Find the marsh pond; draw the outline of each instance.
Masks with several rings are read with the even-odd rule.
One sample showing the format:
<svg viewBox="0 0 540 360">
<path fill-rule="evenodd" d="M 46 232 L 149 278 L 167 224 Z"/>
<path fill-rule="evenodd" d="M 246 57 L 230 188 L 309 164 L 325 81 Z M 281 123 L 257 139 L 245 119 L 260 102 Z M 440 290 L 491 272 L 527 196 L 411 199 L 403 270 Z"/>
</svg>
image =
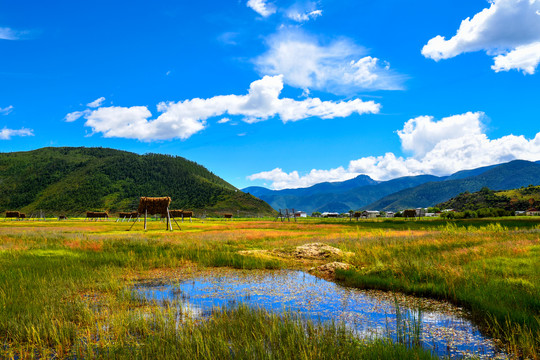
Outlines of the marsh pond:
<svg viewBox="0 0 540 360">
<path fill-rule="evenodd" d="M 180 304 L 182 312 L 193 318 L 202 319 L 211 316 L 213 309 L 241 304 L 260 308 L 277 313 L 285 311 L 316 322 L 330 322 L 343 325 L 354 332 L 358 337 L 370 339 L 380 337 L 389 337 L 396 341 L 412 341 L 440 356 L 455 358 L 474 358 L 504 359 L 509 357 L 498 349 L 494 341 L 483 335 L 469 319 L 467 312 L 462 309 L 444 302 L 414 297 L 396 293 L 348 288 L 301 271 L 282 270 L 278 271 L 257 271 L 227 270 L 216 273 L 202 271 L 194 273 L 177 282 L 167 283 L 160 282 L 140 283 L 135 288 L 135 292 L 144 299 L 163 304 L 172 302 Z"/>
</svg>

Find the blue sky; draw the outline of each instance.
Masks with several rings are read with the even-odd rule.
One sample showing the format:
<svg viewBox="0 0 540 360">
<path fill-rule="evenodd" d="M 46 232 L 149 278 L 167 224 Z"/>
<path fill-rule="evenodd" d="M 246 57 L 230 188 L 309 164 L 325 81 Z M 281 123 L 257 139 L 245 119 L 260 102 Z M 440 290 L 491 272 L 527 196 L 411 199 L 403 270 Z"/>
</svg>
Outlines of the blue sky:
<svg viewBox="0 0 540 360">
<path fill-rule="evenodd" d="M 444 175 L 460 170 L 516 159 L 540 160 L 540 83 L 538 64 L 540 60 L 540 0 L 457 0 L 452 2 L 383 0 L 375 1 L 324 0 L 316 1 L 243 0 L 233 1 L 96 1 L 89 3 L 69 1 L 0 1 L 0 152 L 31 150 L 46 146 L 104 146 L 142 153 L 153 152 L 179 155 L 198 162 L 236 186 L 262 185 L 277 188 L 308 186 L 318 182 L 345 180 L 364 173 L 381 180 L 425 173 Z"/>
</svg>

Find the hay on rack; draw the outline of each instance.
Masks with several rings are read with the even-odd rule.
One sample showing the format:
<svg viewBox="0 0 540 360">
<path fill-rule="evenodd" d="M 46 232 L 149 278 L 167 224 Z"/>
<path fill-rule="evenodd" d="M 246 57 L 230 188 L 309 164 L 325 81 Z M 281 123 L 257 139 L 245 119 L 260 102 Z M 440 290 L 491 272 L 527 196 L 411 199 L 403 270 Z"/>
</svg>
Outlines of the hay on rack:
<svg viewBox="0 0 540 360">
<path fill-rule="evenodd" d="M 148 215 L 152 215 L 161 214 L 159 215 L 167 214 L 167 210 L 171 202 L 171 197 L 141 197 L 139 202 L 138 213 L 143 214 L 147 213 Z"/>
<path fill-rule="evenodd" d="M 133 211 L 131 212 L 119 212 L 118 217 L 121 218 L 127 219 L 132 218 L 137 218 L 139 213 L 137 211 Z"/>
<path fill-rule="evenodd" d="M 87 211 L 86 213 L 86 217 L 89 218 L 108 218 L 108 213 L 106 212 L 101 212 Z"/>
<path fill-rule="evenodd" d="M 233 215 L 232 213 L 225 213 L 224 216 L 225 219 L 232 219 Z"/>
<path fill-rule="evenodd" d="M 65 215 L 59 215 L 58 218 L 58 220 L 67 220 L 67 216 Z"/>
<path fill-rule="evenodd" d="M 191 211 L 183 211 L 183 217 L 185 218 L 189 218 L 187 217 L 192 218 L 193 216 L 193 212 Z"/>
<path fill-rule="evenodd" d="M 182 210 L 169 210 L 170 217 L 173 218 L 181 218 L 184 214 L 185 212 Z M 165 214 L 164 214 L 165 216 L 167 215 Z"/>
<path fill-rule="evenodd" d="M 24 213 L 20 213 L 19 215 L 19 219 L 25 219 L 26 218 L 26 214 Z"/>
<path fill-rule="evenodd" d="M 403 217 L 408 218 L 415 218 L 416 216 L 416 210 L 412 209 L 408 209 L 403 211 Z"/>
<path fill-rule="evenodd" d="M 20 212 L 18 211 L 6 211 L 6 216 L 4 217 L 9 218 L 19 218 L 20 214 Z"/>
</svg>

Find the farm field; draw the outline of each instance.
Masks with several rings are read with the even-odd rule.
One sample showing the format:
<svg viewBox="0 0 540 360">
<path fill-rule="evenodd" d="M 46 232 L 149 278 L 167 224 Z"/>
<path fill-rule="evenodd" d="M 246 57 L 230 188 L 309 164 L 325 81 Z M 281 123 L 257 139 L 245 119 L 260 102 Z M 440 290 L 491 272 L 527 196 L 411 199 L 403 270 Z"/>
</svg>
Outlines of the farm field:
<svg viewBox="0 0 540 360">
<path fill-rule="evenodd" d="M 468 318 L 512 357 L 540 358 L 540 218 L 510 218 L 498 219 L 438 220 L 407 221 L 398 219 L 353 221 L 334 219 L 302 219 L 297 222 L 275 222 L 271 219 L 237 219 L 230 221 L 211 219 L 180 223 L 182 230 L 166 231 L 164 222 L 149 221 L 146 233 L 141 222 L 128 232 L 132 223 L 108 221 L 85 221 L 81 219 L 37 221 L 0 221 L 0 358 L 303 358 L 427 358 L 435 358 L 428 350 L 419 347 L 413 336 L 394 339 L 359 340 L 351 330 L 337 323 L 319 323 L 298 319 L 292 311 L 271 312 L 239 303 L 215 309 L 207 320 L 179 314 L 176 301 L 152 302 L 132 289 L 141 284 L 174 284 L 201 274 L 218 274 L 237 269 L 246 277 L 286 270 L 303 271 L 352 288 L 382 290 L 446 301 L 467 310 Z M 321 243 L 339 250 L 311 256 L 298 256 L 298 246 Z M 334 261 L 350 264 L 351 269 L 332 272 L 309 270 Z"/>
</svg>

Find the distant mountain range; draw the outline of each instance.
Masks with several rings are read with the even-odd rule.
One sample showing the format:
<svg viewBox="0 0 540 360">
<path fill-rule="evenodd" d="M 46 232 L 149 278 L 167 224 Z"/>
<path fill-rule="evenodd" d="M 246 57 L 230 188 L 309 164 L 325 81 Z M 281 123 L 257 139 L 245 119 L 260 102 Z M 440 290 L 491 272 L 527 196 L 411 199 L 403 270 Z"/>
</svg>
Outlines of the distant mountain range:
<svg viewBox="0 0 540 360">
<path fill-rule="evenodd" d="M 275 209 L 292 208 L 308 212 L 321 211 L 343 212 L 362 209 L 372 210 L 396 211 L 401 209 L 432 206 L 445 201 L 465 191 L 474 192 L 484 187 L 497 190 L 505 190 L 530 185 L 540 185 L 540 162 L 532 162 L 520 160 L 516 160 L 508 163 L 483 167 L 475 169 L 460 171 L 449 176 L 441 177 L 430 175 L 403 177 L 387 181 L 378 182 L 365 175 L 361 175 L 354 179 L 342 182 L 318 184 L 308 188 L 296 189 L 272 190 L 261 187 L 249 187 L 242 190 L 267 202 Z"/>
<path fill-rule="evenodd" d="M 226 212 L 267 215 L 273 214 L 272 208 L 262 200 L 244 193 L 198 164 L 181 157 L 156 154 L 140 155 L 124 151 L 104 148 L 83 148 L 62 147 L 60 148 L 46 148 L 25 152 L 0 153 L 0 211 L 19 210 L 29 215 L 38 210 L 43 210 L 49 213 L 76 215 L 88 210 L 93 211 L 128 211 L 136 209 L 140 196 L 172 196 L 171 208 L 206 211 L 208 214 Z"/>
</svg>

